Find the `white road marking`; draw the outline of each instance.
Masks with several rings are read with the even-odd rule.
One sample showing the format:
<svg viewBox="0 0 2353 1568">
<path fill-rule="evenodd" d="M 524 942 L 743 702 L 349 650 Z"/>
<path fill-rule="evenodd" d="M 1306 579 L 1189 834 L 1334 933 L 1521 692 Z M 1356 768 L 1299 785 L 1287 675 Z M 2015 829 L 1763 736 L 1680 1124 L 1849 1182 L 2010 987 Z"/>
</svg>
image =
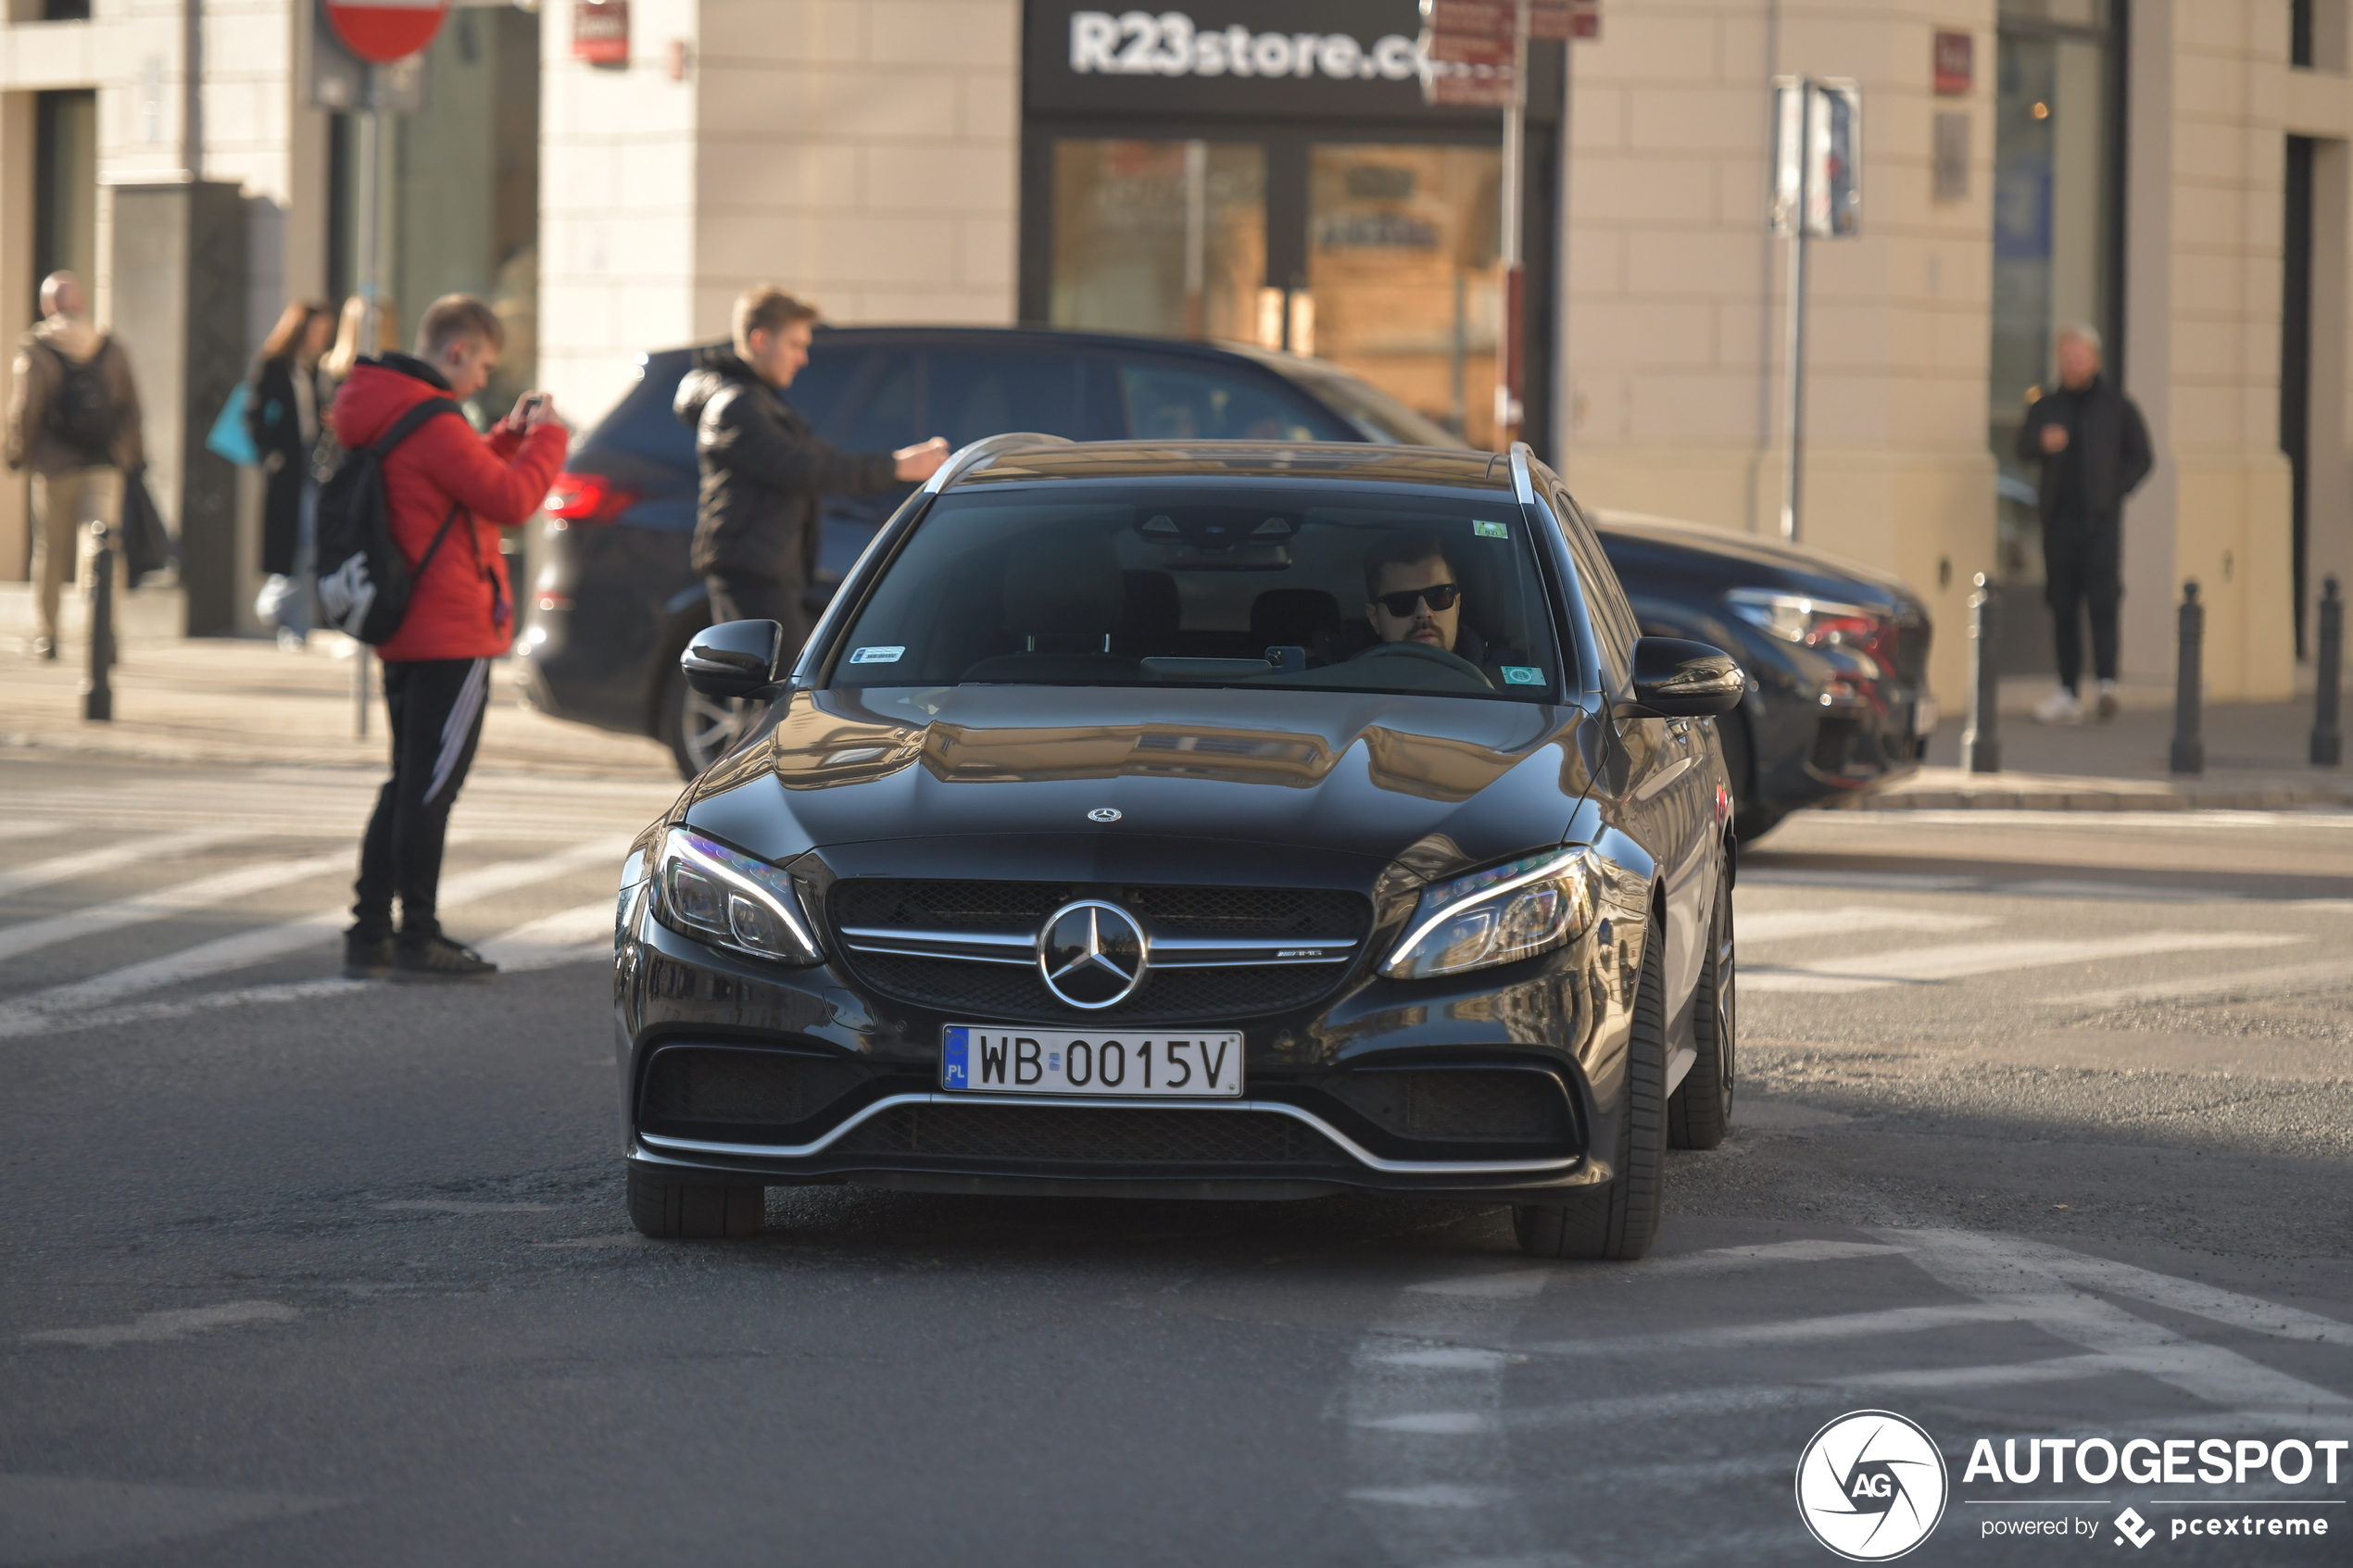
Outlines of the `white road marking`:
<svg viewBox="0 0 2353 1568">
<path fill-rule="evenodd" d="M 2186 951 L 2207 952 L 2282 946 L 2310 941 L 2303 935 L 2237 932 L 2158 931 L 2116 937 L 2075 940 L 2021 940 L 1940 946 L 1752 969 L 1746 962 L 1741 966 L 1740 985 L 1752 991 L 1827 994 L 1884 988 L 1906 984 L 1927 984 L 2013 971 Z"/>
<path fill-rule="evenodd" d="M 1398 1487 L 1361 1487 L 1350 1489 L 1346 1495 L 1353 1500 L 1416 1508 L 1434 1508 L 1456 1510 L 1485 1508 L 1510 1499 L 1514 1495 L 1509 1488 L 1443 1484 L 1428 1484 Z"/>
<path fill-rule="evenodd" d="M 2120 1357 L 2093 1354 L 1964 1367 L 1886 1371 L 1833 1375 L 1823 1380 L 1833 1385 L 1918 1392 L 1947 1391 L 2037 1384 L 2119 1374 L 2144 1369 Z"/>
<path fill-rule="evenodd" d="M 56 1475 L 0 1474 L 0 1565 L 44 1563 L 98 1553 L 127 1553 L 135 1548 L 257 1522 L 287 1518 L 341 1505 L 340 1499 L 261 1492 L 142 1484 Z"/>
<path fill-rule="evenodd" d="M 1378 1430 L 1418 1435 L 1458 1436 L 1488 1432 L 1496 1429 L 1496 1419 L 1487 1412 L 1464 1411 L 1435 1411 L 1406 1413 L 1358 1422 L 1359 1425 Z"/>
<path fill-rule="evenodd" d="M 40 836 L 57 832 L 60 825 L 56 820 L 34 817 L 21 817 L 0 821 L 0 842 L 20 838 Z"/>
<path fill-rule="evenodd" d="M 616 909 L 612 898 L 609 897 L 536 919 L 495 936 L 479 947 L 484 957 L 498 964 L 503 972 L 522 972 L 595 959 L 611 960 Z"/>
<path fill-rule="evenodd" d="M 300 1001 L 365 992 L 374 983 L 334 978 L 250 986 L 164 1002 L 139 1003 L 60 1016 L 43 1027 L 40 1033 L 62 1033 L 173 1019 L 234 1007 Z"/>
<path fill-rule="evenodd" d="M 1888 931 L 1947 932 L 1980 929 L 1998 923 L 1997 916 L 1969 915 L 1881 906 L 1848 905 L 1824 909 L 1785 909 L 1737 913 L 1737 935 L 1743 943 L 1770 942 L 1859 932 Z"/>
<path fill-rule="evenodd" d="M 1936 892 L 1975 890 L 1982 885 L 1978 877 L 1881 872 L 1766 867 L 1751 868 L 1744 865 L 1738 871 L 1737 883 L 1741 888 L 1755 886 L 1834 887 L 1906 892 Z"/>
<path fill-rule="evenodd" d="M 1992 889 L 2007 896 L 2104 900 L 2128 900 L 2192 903 L 2244 900 L 2243 895 L 2208 889 L 2158 886 L 2124 882 L 2058 879 L 2039 879 Z"/>
<path fill-rule="evenodd" d="M 22 1336 L 26 1341 L 68 1343 L 90 1347 L 109 1347 L 121 1344 L 163 1342 L 179 1339 L 189 1334 L 250 1323 L 292 1321 L 299 1315 L 296 1309 L 276 1302 L 255 1300 L 226 1303 L 208 1308 L 169 1310 L 143 1314 L 131 1323 L 38 1331 Z"/>
<path fill-rule="evenodd" d="M 330 940 L 350 919 L 346 909 L 335 909 L 230 935 L 177 952 L 0 1003 L 0 1038 L 39 1034 L 60 1027 L 60 1018 L 97 1008 L 127 996 L 184 983 L 274 959 Z M 630 840 L 617 837 L 577 843 L 550 855 L 501 862 L 446 879 L 439 893 L 443 909 L 528 886 L 600 861 L 617 868 Z"/>
<path fill-rule="evenodd" d="M 1808 1238 L 1785 1242 L 1733 1247 L 1677 1255 L 1657 1256 L 1638 1266 L 1644 1273 L 1706 1273 L 1740 1271 L 1759 1267 L 1863 1258 L 1889 1258 L 1904 1256 L 1906 1248 L 1884 1243 Z"/>
<path fill-rule="evenodd" d="M 2219 1290 L 2213 1298 L 2182 1293 L 2180 1282 L 2120 1264 L 2090 1269 L 2064 1250 L 1999 1236 L 1952 1230 L 1902 1230 L 1884 1233 L 1910 1247 L 1913 1264 L 1950 1288 L 1981 1300 L 2016 1306 L 2045 1333 L 2115 1361 L 2118 1370 L 2140 1373 L 2236 1414 L 2266 1413 L 2280 1417 L 2353 1417 L 2353 1399 L 2276 1370 L 2225 1348 L 2195 1341 L 2074 1286 L 2059 1270 L 2095 1281 L 2100 1290 L 2120 1293 L 2129 1284 L 2142 1298 L 2162 1294 L 2167 1307 L 2193 1298 L 2205 1301 L 2208 1312 L 2230 1311 L 2245 1319 L 2238 1326 L 2283 1321 L 2287 1309 Z"/>
<path fill-rule="evenodd" d="M 65 914 L 0 927 L 0 960 L 132 925 L 225 904 L 289 884 L 352 871 L 355 855 L 346 850 L 291 859 L 265 860 L 168 887 L 105 903 L 88 906 Z"/>
<path fill-rule="evenodd" d="M 0 897 L 144 861 L 183 856 L 223 842 L 253 836 L 259 829 L 235 831 L 220 828 L 208 828 L 95 844 L 85 849 L 0 872 Z M 57 825 L 41 822 L 32 825 L 45 829 Z"/>
<path fill-rule="evenodd" d="M 387 1201 L 375 1205 L 379 1210 L 394 1211 L 412 1211 L 456 1215 L 510 1212 L 544 1212 L 553 1210 L 557 1206 L 543 1203 L 418 1199 Z"/>
<path fill-rule="evenodd" d="M 1383 1364 L 1443 1370 L 1485 1371 L 1526 1361 L 1528 1356 L 1494 1350 L 1448 1346 L 1434 1346 L 1379 1353 L 1369 1359 Z"/>
<path fill-rule="evenodd" d="M 2041 998 L 2047 1003 L 2098 1010 L 2147 1002 L 2190 1000 L 2283 993 L 2301 988 L 2321 988 L 2333 983 L 2353 985 L 2353 960 L 2343 958 L 2218 975 L 2202 975 L 2145 982 L 2142 984 L 2062 997 Z"/>
<path fill-rule="evenodd" d="M 1799 1345 L 1825 1341 L 1844 1342 L 1864 1336 L 1907 1334 L 1983 1321 L 2020 1321 L 2017 1311 L 1983 1302 L 1957 1305 L 1923 1306 L 1831 1315 L 1765 1323 L 1743 1323 L 1655 1334 L 1531 1344 L 1522 1348 L 1529 1353 L 1555 1356 L 1614 1355 L 1686 1349 L 1723 1349 Z"/>
<path fill-rule="evenodd" d="M 1547 1269 L 1529 1270 L 1455 1276 L 1420 1283 L 1404 1287 L 1410 1293 L 1491 1300 L 1528 1299 L 1539 1295 L 1554 1272 Z"/>
</svg>

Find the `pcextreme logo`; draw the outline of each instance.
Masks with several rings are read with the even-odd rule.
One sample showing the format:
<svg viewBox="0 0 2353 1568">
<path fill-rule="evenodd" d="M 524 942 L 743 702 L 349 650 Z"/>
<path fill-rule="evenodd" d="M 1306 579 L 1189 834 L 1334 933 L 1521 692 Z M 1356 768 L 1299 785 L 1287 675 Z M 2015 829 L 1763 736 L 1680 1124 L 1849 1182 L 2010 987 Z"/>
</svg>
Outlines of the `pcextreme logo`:
<svg viewBox="0 0 2353 1568">
<path fill-rule="evenodd" d="M 1911 1551 L 1932 1533 L 1946 1509 L 1950 1480 L 1944 1457 L 1925 1430 L 1905 1417 L 1884 1411 L 1861 1411 L 1842 1415 L 1822 1427 L 1806 1446 L 1797 1468 L 1794 1488 L 1800 1515 L 1810 1533 L 1829 1550 L 1852 1562 L 1887 1562 Z"/>
</svg>

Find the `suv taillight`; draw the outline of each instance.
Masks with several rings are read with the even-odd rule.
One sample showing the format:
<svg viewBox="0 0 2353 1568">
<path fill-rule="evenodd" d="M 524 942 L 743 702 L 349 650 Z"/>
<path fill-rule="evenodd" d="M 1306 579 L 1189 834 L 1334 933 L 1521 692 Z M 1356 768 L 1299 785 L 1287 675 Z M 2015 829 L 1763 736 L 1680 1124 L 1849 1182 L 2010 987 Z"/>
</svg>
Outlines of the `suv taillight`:
<svg viewBox="0 0 2353 1568">
<path fill-rule="evenodd" d="M 558 474 L 542 506 L 553 527 L 610 524 L 639 497 L 640 492 L 615 484 L 604 475 L 567 471 Z"/>
</svg>

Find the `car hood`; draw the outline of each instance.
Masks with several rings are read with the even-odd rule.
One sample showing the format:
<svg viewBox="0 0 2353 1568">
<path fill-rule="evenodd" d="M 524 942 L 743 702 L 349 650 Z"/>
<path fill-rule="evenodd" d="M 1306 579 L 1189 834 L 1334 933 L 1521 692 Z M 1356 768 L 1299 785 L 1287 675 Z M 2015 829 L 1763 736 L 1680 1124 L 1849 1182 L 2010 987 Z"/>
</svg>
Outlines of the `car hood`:
<svg viewBox="0 0 2353 1568">
<path fill-rule="evenodd" d="M 1614 563 L 1620 552 L 1613 546 L 1620 541 L 1703 555 L 1721 563 L 1719 574 L 1742 586 L 1781 588 L 1868 602 L 1881 597 L 1885 608 L 1920 610 L 1923 603 L 1901 578 L 1878 567 L 1825 550 L 1647 514 L 1595 508 L 1589 513 Z"/>
<path fill-rule="evenodd" d="M 1560 841 L 1590 782 L 1594 727 L 1579 708 L 1349 693 L 972 686 L 798 692 L 762 732 L 689 790 L 686 822 L 773 861 L 821 847 L 835 860 L 935 866 L 950 841 L 965 874 L 1109 876 L 1134 874 L 1146 863 L 1221 878 L 1263 867 L 1276 850 L 1368 876 L 1393 861 L 1428 876 Z"/>
</svg>

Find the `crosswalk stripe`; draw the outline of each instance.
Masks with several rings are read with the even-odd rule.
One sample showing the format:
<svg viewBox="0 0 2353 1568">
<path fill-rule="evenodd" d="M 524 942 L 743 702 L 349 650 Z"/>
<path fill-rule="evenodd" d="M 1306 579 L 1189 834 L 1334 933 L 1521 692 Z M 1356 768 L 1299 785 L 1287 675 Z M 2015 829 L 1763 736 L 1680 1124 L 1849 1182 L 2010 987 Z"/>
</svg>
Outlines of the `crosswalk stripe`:
<svg viewBox="0 0 2353 1568">
<path fill-rule="evenodd" d="M 1710 1273 L 1788 1264 L 1904 1256 L 1906 1249 L 1901 1245 L 1876 1241 L 1847 1241 L 1824 1238 L 1806 1238 L 1778 1243 L 1768 1243 L 1711 1249 L 1691 1253 L 1655 1256 L 1641 1266 L 1643 1273 Z"/>
<path fill-rule="evenodd" d="M 2099 1010 L 2140 1003 L 2210 999 L 2219 997 L 2271 994 L 2334 982 L 2353 985 L 2353 963 L 2343 958 L 2226 974 L 2183 977 L 2043 999 L 2051 1004 Z"/>
<path fill-rule="evenodd" d="M 0 1039 L 35 1034 L 56 1027 L 59 1016 L 105 1006 L 127 997 L 256 964 L 324 941 L 340 932 L 350 918 L 346 909 L 338 908 L 229 935 L 177 952 L 0 1003 Z M 617 836 L 578 843 L 549 855 L 497 863 L 446 879 L 439 893 L 445 908 L 530 885 L 599 861 L 617 868 L 631 840 Z"/>
<path fill-rule="evenodd" d="M 253 835 L 254 830 L 233 830 L 218 827 L 183 831 L 95 845 L 85 849 L 0 872 L 0 897 L 81 876 L 92 875 L 125 865 L 192 853 L 222 842 Z M 42 828 L 56 824 L 37 823 Z"/>
<path fill-rule="evenodd" d="M 1996 916 L 1969 915 L 1887 907 L 1857 905 L 1821 909 L 1793 909 L 1738 913 L 1736 931 L 1740 941 L 1755 943 L 1805 938 L 1862 931 L 1911 931 L 1947 932 L 1979 929 L 1997 923 Z"/>
<path fill-rule="evenodd" d="M 0 821 L 0 841 L 7 841 L 20 838 L 41 836 L 57 831 L 60 825 L 56 820 L 29 816 Z"/>
<path fill-rule="evenodd" d="M 2175 931 L 2148 932 L 2110 938 L 2074 940 L 2021 940 L 1931 947 L 1755 968 L 1743 963 L 1739 978 L 1743 989 L 1769 992 L 1841 993 L 1965 978 L 2007 971 L 2177 952 L 2259 948 L 2309 941 L 2307 936 L 2241 932 Z"/>
<path fill-rule="evenodd" d="M 1548 1342 L 1522 1347 L 1528 1353 L 1553 1356 L 1615 1355 L 1685 1349 L 1724 1349 L 1798 1345 L 1823 1341 L 1843 1342 L 1865 1336 L 1905 1334 L 1985 1321 L 2020 1321 L 2018 1311 L 1982 1303 L 1923 1306 L 1831 1315 L 1757 1324 L 1739 1324 L 1617 1337 Z"/>
<path fill-rule="evenodd" d="M 556 912 L 520 925 L 482 944 L 479 950 L 504 972 L 513 972 L 545 968 L 591 958 L 611 956 L 615 919 L 615 900 L 609 898 Z"/>
<path fill-rule="evenodd" d="M 62 915 L 0 927 L 0 960 L 134 924 L 223 904 L 288 884 L 352 870 L 355 856 L 347 849 L 339 852 L 245 865 L 233 870 L 107 903 L 89 906 Z"/>
</svg>

